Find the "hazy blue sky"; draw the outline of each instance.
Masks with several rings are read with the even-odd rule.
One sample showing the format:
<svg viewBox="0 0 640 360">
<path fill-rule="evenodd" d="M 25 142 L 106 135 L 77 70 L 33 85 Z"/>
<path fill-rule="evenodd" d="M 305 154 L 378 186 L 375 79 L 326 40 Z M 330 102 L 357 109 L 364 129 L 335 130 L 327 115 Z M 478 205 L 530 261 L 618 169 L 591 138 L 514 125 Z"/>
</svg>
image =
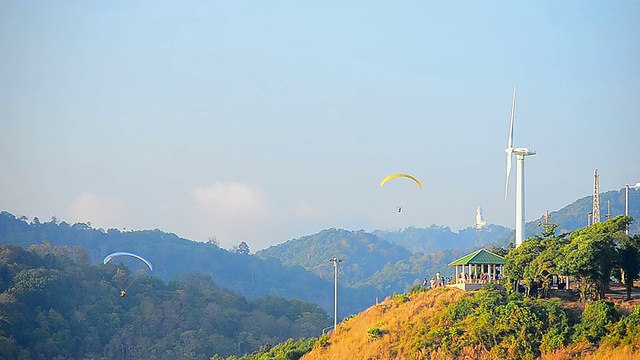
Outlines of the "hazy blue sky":
<svg viewBox="0 0 640 360">
<path fill-rule="evenodd" d="M 458 230 L 474 224 L 476 207 L 481 205 L 487 222 L 514 227 L 514 186 L 504 201 L 505 164 L 512 86 L 518 87 L 514 146 L 535 149 L 539 154 L 526 160 L 527 221 L 560 208 L 592 192 L 594 169 L 599 169 L 602 192 L 640 181 L 640 163 L 637 153 L 640 122 L 640 2 L 632 1 L 49 1 L 0 1 L 0 210 L 48 221 L 53 215 L 70 223 L 89 221 L 96 228 L 161 229 L 196 241 L 216 237 L 224 248 L 246 241 L 253 251 L 330 227 L 371 230 L 442 225 Z M 425 186 L 421 190 L 405 179 L 392 180 L 381 189 L 378 184 L 385 175 L 402 171 L 418 177 Z"/>
</svg>

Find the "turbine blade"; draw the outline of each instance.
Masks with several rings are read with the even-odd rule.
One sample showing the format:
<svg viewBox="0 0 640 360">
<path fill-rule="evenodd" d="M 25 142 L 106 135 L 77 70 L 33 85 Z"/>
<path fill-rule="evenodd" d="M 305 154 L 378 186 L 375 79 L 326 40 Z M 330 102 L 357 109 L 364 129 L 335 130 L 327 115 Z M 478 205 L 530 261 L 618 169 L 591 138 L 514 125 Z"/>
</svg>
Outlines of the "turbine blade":
<svg viewBox="0 0 640 360">
<path fill-rule="evenodd" d="M 507 151 L 507 158 L 506 175 L 505 194 L 505 200 L 506 200 L 508 196 L 508 192 L 510 173 L 511 169 L 512 155 L 511 151 Z"/>
<path fill-rule="evenodd" d="M 510 124 L 508 142 L 508 147 L 509 149 L 513 148 L 513 132 L 514 124 L 515 112 L 516 92 L 516 86 L 514 85 L 513 91 L 512 102 L 511 115 L 510 120 Z"/>
</svg>

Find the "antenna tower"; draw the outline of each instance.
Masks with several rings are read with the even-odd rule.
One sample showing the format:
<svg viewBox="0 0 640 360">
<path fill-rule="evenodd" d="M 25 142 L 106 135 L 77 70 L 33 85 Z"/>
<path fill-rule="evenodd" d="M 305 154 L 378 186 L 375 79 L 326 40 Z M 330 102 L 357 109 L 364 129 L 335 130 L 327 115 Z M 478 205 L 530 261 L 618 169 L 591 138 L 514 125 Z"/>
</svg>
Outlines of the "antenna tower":
<svg viewBox="0 0 640 360">
<path fill-rule="evenodd" d="M 600 222 L 600 211 L 599 188 L 599 178 L 598 171 L 599 170 L 595 169 L 594 174 L 594 190 L 593 197 L 592 224 L 595 224 Z"/>
</svg>

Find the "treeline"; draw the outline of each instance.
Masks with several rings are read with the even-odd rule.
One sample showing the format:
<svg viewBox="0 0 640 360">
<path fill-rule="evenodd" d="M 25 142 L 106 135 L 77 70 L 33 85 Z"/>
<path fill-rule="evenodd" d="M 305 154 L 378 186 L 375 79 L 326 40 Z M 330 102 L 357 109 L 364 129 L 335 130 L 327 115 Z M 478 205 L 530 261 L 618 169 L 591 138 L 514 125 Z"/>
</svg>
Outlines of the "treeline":
<svg viewBox="0 0 640 360">
<path fill-rule="evenodd" d="M 0 359 L 208 359 L 214 356 L 225 357 L 249 354 L 290 339 L 303 339 L 319 336 L 331 322 L 325 311 L 312 303 L 269 296 L 257 299 L 248 299 L 217 286 L 207 275 L 185 275 L 167 282 L 157 278 L 137 275 L 121 264 L 91 265 L 87 253 L 80 247 L 59 247 L 43 244 L 24 249 L 8 245 L 0 245 Z M 119 293 L 123 281 L 128 284 L 128 292 L 124 298 Z"/>
<path fill-rule="evenodd" d="M 24 248 L 47 241 L 54 246 L 62 247 L 67 246 L 84 248 L 93 264 L 99 264 L 106 255 L 118 251 L 129 251 L 140 255 L 149 260 L 154 266 L 153 275 L 167 281 L 183 274 L 208 274 L 218 286 L 226 288 L 243 296 L 252 298 L 270 295 L 290 299 L 299 299 L 315 303 L 329 313 L 333 313 L 334 301 L 334 285 L 333 278 L 325 279 L 299 266 L 285 266 L 278 259 L 271 257 L 265 259 L 247 254 L 239 245 L 236 252 L 220 248 L 215 241 L 199 242 L 181 238 L 175 234 L 164 232 L 158 229 L 138 231 L 121 231 L 117 229 L 97 229 L 86 223 L 69 224 L 56 218 L 44 222 L 37 218 L 30 220 L 23 216 L 17 217 L 3 210 L 0 214 L 0 243 L 20 246 Z M 344 316 L 362 311 L 375 302 L 376 297 L 383 297 L 385 294 L 371 286 L 361 286 L 356 289 L 339 282 L 339 290 L 342 298 L 340 302 L 339 315 Z M 326 258 L 322 263 L 328 271 L 332 271 L 333 267 Z"/>
<path fill-rule="evenodd" d="M 618 216 L 612 219 L 568 233 L 556 234 L 557 225 L 546 225 L 542 235 L 529 238 L 518 248 L 510 251 L 506 256 L 505 274 L 513 290 L 521 281 L 529 294 L 532 289 L 542 288 L 542 295 L 547 295 L 554 276 L 568 277 L 573 281 L 577 281 L 582 301 L 603 299 L 613 277 L 626 284 L 627 299 L 630 298 L 633 282 L 640 277 L 640 235 L 630 236 L 624 232 L 633 220 L 630 216 Z"/>
</svg>

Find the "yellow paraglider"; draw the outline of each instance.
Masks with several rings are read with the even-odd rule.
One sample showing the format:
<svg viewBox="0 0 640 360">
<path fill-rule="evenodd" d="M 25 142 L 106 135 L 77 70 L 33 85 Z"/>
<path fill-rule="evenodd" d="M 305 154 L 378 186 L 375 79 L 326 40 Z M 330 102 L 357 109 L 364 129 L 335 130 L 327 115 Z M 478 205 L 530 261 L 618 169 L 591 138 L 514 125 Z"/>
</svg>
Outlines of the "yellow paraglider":
<svg viewBox="0 0 640 360">
<path fill-rule="evenodd" d="M 380 186 L 381 187 L 388 181 L 392 179 L 400 177 L 404 177 L 412 180 L 416 183 L 417 183 L 420 188 L 422 188 L 422 185 L 419 180 L 412 176 L 411 175 L 399 173 L 400 174 L 392 174 L 386 177 L 381 181 Z"/>
</svg>

